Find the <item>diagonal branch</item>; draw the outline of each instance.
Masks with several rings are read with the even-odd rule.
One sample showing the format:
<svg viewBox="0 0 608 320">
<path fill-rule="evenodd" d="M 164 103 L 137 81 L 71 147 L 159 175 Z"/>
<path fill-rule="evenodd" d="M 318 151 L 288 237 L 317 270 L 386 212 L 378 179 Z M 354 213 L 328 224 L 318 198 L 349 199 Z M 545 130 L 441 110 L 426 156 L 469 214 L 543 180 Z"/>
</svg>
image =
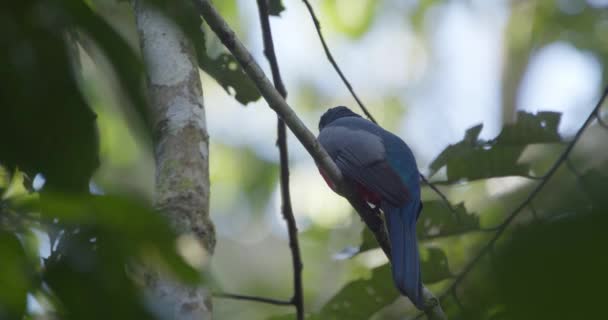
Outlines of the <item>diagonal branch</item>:
<svg viewBox="0 0 608 320">
<path fill-rule="evenodd" d="M 245 72 L 252 80 L 268 104 L 281 118 L 317 163 L 326 173 L 339 192 L 351 202 L 355 201 L 354 190 L 350 189 L 343 181 L 343 177 L 336 165 L 310 131 L 299 118 L 268 79 L 250 53 L 210 2 L 209 0 L 193 0 L 202 17 L 226 47 L 237 60 Z M 445 319 L 438 301 L 428 289 L 424 288 L 425 312 L 432 318 Z M 367 204 L 355 207 L 365 222 L 369 215 L 374 215 L 373 210 L 366 205 Z M 377 240 L 387 239 L 386 230 L 371 226 L 367 226 L 374 232 Z M 384 248 L 390 248 L 389 242 L 379 243 Z"/>
<path fill-rule="evenodd" d="M 289 169 L 287 139 L 285 122 L 278 116 L 277 126 L 278 136 L 277 140 L 280 156 L 280 165 L 282 208 L 282 214 L 287 223 L 289 238 L 289 244 L 292 256 L 293 274 L 293 286 L 294 292 L 291 302 L 295 307 L 298 320 L 304 320 L 304 311 L 302 273 L 303 266 L 300 251 L 298 240 L 298 232 L 296 223 L 292 208 L 289 185 Z M 269 19 L 269 13 L 267 0 L 257 0 L 259 12 L 264 46 L 264 51 L 271 68 L 274 86 L 285 100 L 287 93 L 282 81 L 274 48 L 271 29 Z"/>
</svg>

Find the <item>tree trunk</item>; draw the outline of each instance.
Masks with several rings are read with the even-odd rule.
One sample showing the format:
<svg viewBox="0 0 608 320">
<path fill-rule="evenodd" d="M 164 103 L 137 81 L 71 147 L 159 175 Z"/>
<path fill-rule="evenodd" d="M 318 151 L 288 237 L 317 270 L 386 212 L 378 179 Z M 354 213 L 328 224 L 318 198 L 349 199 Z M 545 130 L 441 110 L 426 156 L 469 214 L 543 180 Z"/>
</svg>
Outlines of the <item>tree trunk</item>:
<svg viewBox="0 0 608 320">
<path fill-rule="evenodd" d="M 142 0 L 133 0 L 137 28 L 140 39 L 140 47 L 146 65 L 150 107 L 149 111 L 153 126 L 156 167 L 156 191 L 155 206 L 168 217 L 174 229 L 186 239 L 196 239 L 202 246 L 204 254 L 198 260 L 207 260 L 213 252 L 215 241 L 214 227 L 209 217 L 209 175 L 208 166 L 209 150 L 202 91 L 195 51 L 191 42 L 176 25 L 159 11 Z M 212 319 L 211 294 L 203 288 L 192 287 L 178 283 L 162 273 L 148 269 L 145 276 L 145 282 L 149 295 L 165 316 L 171 319 Z M 199 261 L 202 265 L 206 261 Z"/>
</svg>

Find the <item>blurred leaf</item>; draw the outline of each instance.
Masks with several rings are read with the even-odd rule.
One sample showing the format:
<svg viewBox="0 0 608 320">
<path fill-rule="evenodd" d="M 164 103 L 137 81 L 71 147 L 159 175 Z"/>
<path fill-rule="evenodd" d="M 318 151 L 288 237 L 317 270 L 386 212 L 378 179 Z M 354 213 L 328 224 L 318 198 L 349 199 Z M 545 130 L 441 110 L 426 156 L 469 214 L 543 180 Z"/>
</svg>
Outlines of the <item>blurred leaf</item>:
<svg viewBox="0 0 608 320">
<path fill-rule="evenodd" d="M 362 241 L 361 245 L 357 254 L 365 251 L 379 248 L 379 246 L 372 232 L 366 226 L 362 231 Z"/>
<path fill-rule="evenodd" d="M 547 224 L 535 225 L 518 230 L 497 256 L 495 275 L 492 282 L 486 282 L 487 286 L 495 285 L 498 291 L 497 302 L 503 305 L 508 319 L 601 319 L 605 313 L 604 306 L 605 289 L 608 284 L 606 272 L 608 268 L 608 257 L 604 252 L 603 244 L 608 242 L 606 230 L 608 223 L 606 216 L 606 206 L 595 210 L 593 214 L 576 214 Z"/>
<path fill-rule="evenodd" d="M 65 41 L 66 22 L 61 19 L 70 14 L 56 2 L 38 1 L 19 1 L 15 2 L 3 2 L 0 12 L 0 38 L 3 42 L 3 48 L 0 52 L 0 60 L 5 62 L 0 65 L 0 100 L 2 125 L 0 125 L 0 162 L 11 170 L 17 167 L 32 176 L 39 172 L 45 173 L 48 188 L 83 192 L 88 190 L 89 178 L 98 165 L 97 146 L 97 132 L 95 122 L 95 115 L 88 106 L 79 89 L 72 71 L 72 67 Z"/>
<path fill-rule="evenodd" d="M 367 319 L 380 310 L 394 301 L 400 295 L 394 285 L 390 264 L 386 264 L 372 270 L 371 278 L 366 279 L 356 280 L 348 284 L 326 303 L 324 307 L 318 313 L 313 315 L 310 319 Z M 422 248 L 421 253 L 421 264 L 423 280 L 426 283 L 433 283 L 451 277 L 445 253 L 440 248 Z"/>
<path fill-rule="evenodd" d="M 452 182 L 464 179 L 469 180 L 518 175 L 527 176 L 530 170 L 528 164 L 518 163 L 520 157 L 527 145 L 541 143 L 560 143 L 561 139 L 557 131 L 560 120 L 562 114 L 555 112 L 539 112 L 535 115 L 527 112 L 519 111 L 517 123 L 506 125 L 495 139 L 487 141 L 479 139 L 482 124 L 468 129 L 462 141 L 447 147 L 430 165 L 431 176 L 443 167 L 447 167 L 447 181 Z"/>
<path fill-rule="evenodd" d="M 43 276 L 43 280 L 57 297 L 59 301 L 58 312 L 63 319 L 153 319 L 152 314 L 147 310 L 142 297 L 138 293 L 135 285 L 125 272 L 125 266 L 128 261 L 125 256 L 120 254 L 120 242 L 116 239 L 114 234 L 92 229 L 87 229 L 75 234 L 70 234 L 70 238 L 62 240 L 61 258 L 47 263 Z M 90 241 L 91 236 L 95 238 L 95 242 Z"/>
<path fill-rule="evenodd" d="M 268 3 L 269 14 L 272 15 L 276 16 L 280 16 L 280 13 L 286 9 L 282 3 L 282 0 L 269 0 Z"/>
<path fill-rule="evenodd" d="M 308 319 L 321 319 L 325 320 L 338 319 L 368 319 L 376 312 L 394 301 L 400 295 L 394 286 L 389 263 L 374 269 L 369 279 L 363 279 L 354 281 L 348 284 L 326 303 L 322 309 Z"/>
<path fill-rule="evenodd" d="M 353 38 L 359 38 L 369 30 L 377 15 L 377 10 L 380 3 L 379 1 L 371 0 L 362 0 L 354 2 L 349 2 L 333 0 L 328 0 L 323 2 L 323 13 L 327 14 L 332 25 L 339 31 Z"/>
<path fill-rule="evenodd" d="M 421 269 L 422 279 L 425 284 L 430 284 L 444 280 L 453 276 L 449 269 L 448 259 L 446 253 L 442 249 L 435 247 L 421 247 L 420 249 Z"/>
<path fill-rule="evenodd" d="M 26 255 L 22 246 L 15 234 L 0 230 L 0 319 L 21 319 L 26 309 L 26 299 L 27 293 L 30 287 L 30 280 L 27 273 L 28 267 Z"/>
<path fill-rule="evenodd" d="M 423 210 L 417 223 L 417 229 L 418 239 L 434 238 L 444 236 L 459 234 L 479 229 L 480 225 L 478 216 L 467 211 L 463 203 L 453 206 L 454 212 L 450 211 L 442 201 L 438 200 L 432 200 L 423 202 Z"/>
<path fill-rule="evenodd" d="M 601 206 L 605 208 L 608 207 L 608 198 L 605 193 L 606 187 L 608 184 L 608 175 L 601 171 L 596 169 L 592 169 L 584 173 L 581 177 L 583 184 L 584 191 L 587 193 L 593 203 L 594 206 Z"/>
<path fill-rule="evenodd" d="M 425 20 L 424 19 L 428 10 L 432 8 L 436 5 L 443 2 L 443 0 L 419 0 L 418 4 L 414 10 L 410 14 L 410 18 L 413 25 L 419 32 L 422 28 Z"/>
<path fill-rule="evenodd" d="M 211 56 L 207 51 L 204 31 L 203 33 L 201 19 L 194 7 L 190 9 L 186 6 L 180 15 L 180 24 L 185 31 L 190 37 L 194 44 L 197 56 L 199 67 L 220 84 L 228 94 L 233 95 L 240 103 L 245 104 L 258 100 L 261 95 L 254 84 L 245 73 L 240 65 L 232 55 L 228 53 L 222 53 L 217 56 Z M 231 6 L 236 10 L 236 4 L 233 2 L 222 1 L 220 7 Z"/>
<path fill-rule="evenodd" d="M 135 258 L 143 254 L 151 254 L 158 255 L 164 264 L 183 281 L 192 282 L 200 281 L 199 272 L 190 266 L 176 251 L 176 241 L 174 232 L 170 229 L 169 224 L 160 214 L 138 203 L 128 199 L 110 196 L 93 196 L 89 195 L 73 196 L 54 194 L 46 194 L 38 200 L 29 200 L 19 206 L 23 211 L 41 211 L 42 217 L 50 221 L 57 219 L 64 225 L 81 228 L 97 230 L 101 234 L 113 235 L 106 240 L 112 242 L 115 246 L 115 254 L 126 258 L 125 264 L 130 259 Z"/>
<path fill-rule="evenodd" d="M 73 27 L 81 30 L 97 44 L 111 63 L 124 92 L 130 99 L 131 103 L 145 123 L 149 120 L 146 101 L 142 91 L 143 77 L 143 64 L 139 57 L 131 48 L 124 38 L 117 32 L 100 16 L 82 1 L 62 1 L 63 5 L 70 18 L 74 23 Z M 83 42 L 84 38 L 79 41 Z"/>
</svg>

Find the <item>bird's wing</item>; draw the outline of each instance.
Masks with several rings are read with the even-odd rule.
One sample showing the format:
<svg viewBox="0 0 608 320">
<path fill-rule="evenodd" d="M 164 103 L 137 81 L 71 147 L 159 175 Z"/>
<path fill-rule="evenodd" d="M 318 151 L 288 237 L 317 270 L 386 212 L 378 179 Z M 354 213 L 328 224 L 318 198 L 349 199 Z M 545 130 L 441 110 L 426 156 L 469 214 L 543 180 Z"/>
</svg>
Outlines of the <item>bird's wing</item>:
<svg viewBox="0 0 608 320">
<path fill-rule="evenodd" d="M 344 175 L 356 181 L 372 192 L 378 193 L 381 197 L 393 205 L 398 206 L 404 205 L 410 198 L 408 190 L 406 186 L 398 174 L 383 157 L 370 158 L 369 153 L 359 144 L 351 144 L 340 149 L 334 160 Z"/>
</svg>

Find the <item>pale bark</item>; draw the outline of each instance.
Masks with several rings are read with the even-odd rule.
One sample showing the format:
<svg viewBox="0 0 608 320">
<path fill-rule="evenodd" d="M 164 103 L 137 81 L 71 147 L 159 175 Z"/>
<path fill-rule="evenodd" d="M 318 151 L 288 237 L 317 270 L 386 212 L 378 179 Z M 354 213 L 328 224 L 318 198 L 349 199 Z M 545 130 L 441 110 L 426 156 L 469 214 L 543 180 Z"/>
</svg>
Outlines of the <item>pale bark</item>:
<svg viewBox="0 0 608 320">
<path fill-rule="evenodd" d="M 146 65 L 151 118 L 154 135 L 154 145 L 156 164 L 156 186 L 155 207 L 165 214 L 178 234 L 197 239 L 204 249 L 206 261 L 213 251 L 215 243 L 214 227 L 209 217 L 209 170 L 208 166 L 209 150 L 201 83 L 193 44 L 174 23 L 155 8 L 151 7 L 141 0 L 133 0 L 141 51 Z M 211 296 L 207 290 L 184 285 L 159 272 L 148 269 L 145 280 L 149 295 L 167 317 L 173 319 L 212 319 Z"/>
</svg>

